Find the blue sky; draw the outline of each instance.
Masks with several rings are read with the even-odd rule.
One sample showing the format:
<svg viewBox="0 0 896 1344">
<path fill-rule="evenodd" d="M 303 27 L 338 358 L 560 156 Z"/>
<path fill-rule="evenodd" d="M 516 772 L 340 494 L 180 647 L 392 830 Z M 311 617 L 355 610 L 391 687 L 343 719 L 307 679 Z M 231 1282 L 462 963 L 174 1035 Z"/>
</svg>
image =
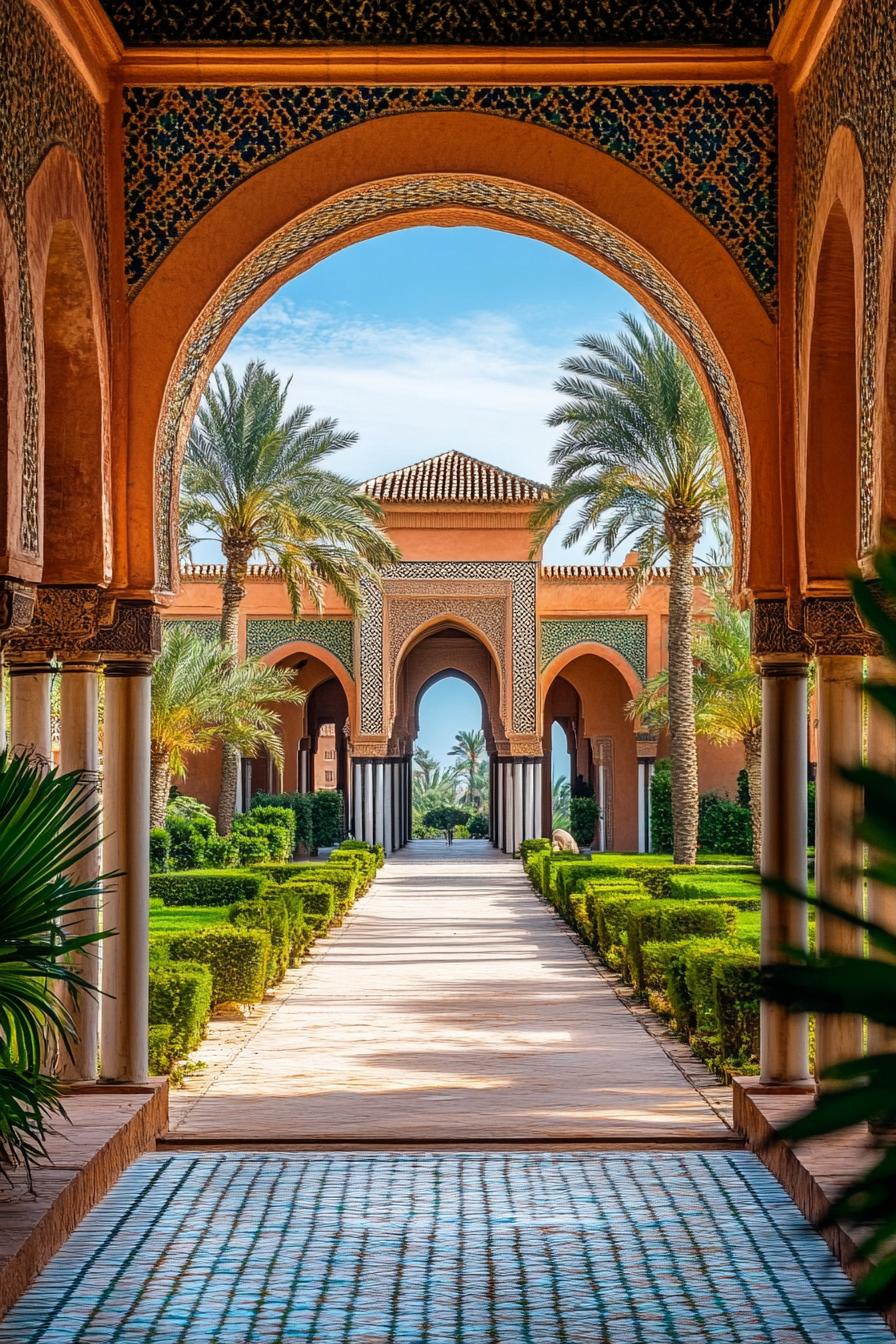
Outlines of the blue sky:
<svg viewBox="0 0 896 1344">
<path fill-rule="evenodd" d="M 640 312 L 634 298 L 598 271 L 546 244 L 489 229 L 424 227 L 402 230 L 342 250 L 282 287 L 239 331 L 224 357 L 240 371 L 250 359 L 263 359 L 291 381 L 290 404 L 305 403 L 359 432 L 359 443 L 333 463 L 346 474 L 360 480 L 454 447 L 539 481 L 550 479 L 548 456 L 557 434 L 544 423 L 558 398 L 552 387 L 563 361 L 586 331 L 615 332 L 620 310 Z M 482 716 L 477 695 L 459 678 L 438 682 L 422 701 L 420 744 L 444 761 L 457 729 L 478 727 Z M 584 559 L 584 547 L 564 550 L 557 530 L 544 548 L 547 562 Z M 215 550 L 205 544 L 194 551 L 196 560 L 217 558 Z"/>
</svg>

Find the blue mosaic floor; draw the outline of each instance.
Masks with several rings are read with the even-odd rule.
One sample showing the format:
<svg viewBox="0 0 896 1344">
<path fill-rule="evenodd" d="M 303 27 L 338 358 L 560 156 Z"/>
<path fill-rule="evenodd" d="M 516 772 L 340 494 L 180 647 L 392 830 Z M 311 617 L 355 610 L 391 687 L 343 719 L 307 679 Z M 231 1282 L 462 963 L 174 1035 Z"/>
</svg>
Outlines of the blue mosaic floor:
<svg viewBox="0 0 896 1344">
<path fill-rule="evenodd" d="M 88 1217 L 0 1326 L 4 1344 L 110 1344 L 115 1341 L 161 1344 L 394 1344 L 668 1344 L 680 1341 L 882 1344 L 893 1339 L 877 1317 L 838 1311 L 848 1285 L 825 1246 L 753 1155 L 688 1153 L 453 1155 L 182 1154 L 140 1159 Z"/>
</svg>

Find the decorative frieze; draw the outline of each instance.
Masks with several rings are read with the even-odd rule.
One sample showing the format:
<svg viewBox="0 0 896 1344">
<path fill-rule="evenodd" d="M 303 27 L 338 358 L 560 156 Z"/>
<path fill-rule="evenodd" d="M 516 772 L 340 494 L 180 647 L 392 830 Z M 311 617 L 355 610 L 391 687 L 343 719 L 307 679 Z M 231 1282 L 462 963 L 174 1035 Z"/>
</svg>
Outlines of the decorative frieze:
<svg viewBox="0 0 896 1344">
<path fill-rule="evenodd" d="M 32 619 L 26 628 L 12 633 L 4 639 L 5 648 L 12 654 L 20 656 L 35 652 L 44 656 L 66 658 L 79 654 L 113 655 L 120 659 L 133 658 L 154 659 L 161 650 L 161 622 L 158 610 L 152 602 L 127 600 L 110 596 L 95 586 L 45 586 L 37 588 Z"/>
<path fill-rule="evenodd" d="M 326 650 L 338 659 L 350 676 L 354 677 L 354 621 L 350 618 L 311 617 L 298 619 L 249 619 L 246 623 L 246 648 L 249 656 L 261 657 L 282 646 L 298 642 L 312 644 Z"/>
<path fill-rule="evenodd" d="M 753 655 L 760 658 L 767 655 L 781 654 L 796 655 L 809 655 L 812 650 L 801 629 L 793 628 L 788 618 L 788 604 L 785 598 L 756 599 L 752 605 L 751 646 Z"/>
<path fill-rule="evenodd" d="M 880 639 L 866 628 L 851 597 L 808 597 L 804 599 L 802 611 L 804 632 L 816 655 L 863 656 L 873 656 L 882 652 Z"/>
<path fill-rule="evenodd" d="M 593 618 L 547 619 L 541 620 L 541 664 L 542 672 L 558 656 L 578 644 L 595 643 L 602 644 L 623 656 L 643 682 L 647 674 L 647 623 L 644 617 L 597 617 Z"/>
</svg>

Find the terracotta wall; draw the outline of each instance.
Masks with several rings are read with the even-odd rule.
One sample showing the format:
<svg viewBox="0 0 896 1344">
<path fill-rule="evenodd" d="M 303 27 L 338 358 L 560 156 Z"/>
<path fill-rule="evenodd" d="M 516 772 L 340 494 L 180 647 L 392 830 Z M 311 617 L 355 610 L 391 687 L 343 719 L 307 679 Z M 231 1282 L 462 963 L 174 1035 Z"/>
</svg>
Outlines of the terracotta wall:
<svg viewBox="0 0 896 1344">
<path fill-rule="evenodd" d="M 0 96 L 0 293 L 7 338 L 7 423 L 0 428 L 10 460 L 3 462 L 4 509 L 0 513 L 2 571 L 28 578 L 40 578 L 42 510 L 41 456 L 44 421 L 42 401 L 41 294 L 47 247 L 55 220 L 82 215 L 75 223 L 94 293 L 103 347 L 108 327 L 108 265 L 104 128 L 102 112 L 68 61 L 44 21 L 26 0 L 0 0 L 0 50 L 3 62 Z M 28 200 L 37 177 L 41 177 L 39 201 Z M 91 521 L 95 531 L 102 503 L 97 497 Z"/>
</svg>

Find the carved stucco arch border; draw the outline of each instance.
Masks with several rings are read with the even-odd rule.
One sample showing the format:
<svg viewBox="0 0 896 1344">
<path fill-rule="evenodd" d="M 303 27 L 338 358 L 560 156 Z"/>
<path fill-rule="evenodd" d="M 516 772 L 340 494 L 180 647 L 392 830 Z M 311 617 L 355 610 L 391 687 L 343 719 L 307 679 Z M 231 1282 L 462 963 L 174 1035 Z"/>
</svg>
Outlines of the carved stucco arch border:
<svg viewBox="0 0 896 1344">
<path fill-rule="evenodd" d="M 568 241 L 572 249 L 589 254 L 598 268 L 602 261 L 661 311 L 670 330 L 679 339 L 712 395 L 727 449 L 727 468 L 736 536 L 740 537 L 739 572 L 743 581 L 749 549 L 749 459 L 745 421 L 730 366 L 712 332 L 676 279 L 612 226 L 564 197 L 494 177 L 430 174 L 370 183 L 329 199 L 272 236 L 234 271 L 193 323 L 168 380 L 160 416 L 156 447 L 157 486 L 156 507 L 157 585 L 161 591 L 172 588 L 172 557 L 176 554 L 177 500 L 175 491 L 190 425 L 222 337 L 263 286 L 269 286 L 278 274 L 299 269 L 303 255 L 335 241 L 347 232 L 403 216 L 411 224 L 415 213 L 445 208 L 481 212 L 484 226 L 500 227 L 501 218 L 525 233 L 526 225 Z"/>
</svg>

